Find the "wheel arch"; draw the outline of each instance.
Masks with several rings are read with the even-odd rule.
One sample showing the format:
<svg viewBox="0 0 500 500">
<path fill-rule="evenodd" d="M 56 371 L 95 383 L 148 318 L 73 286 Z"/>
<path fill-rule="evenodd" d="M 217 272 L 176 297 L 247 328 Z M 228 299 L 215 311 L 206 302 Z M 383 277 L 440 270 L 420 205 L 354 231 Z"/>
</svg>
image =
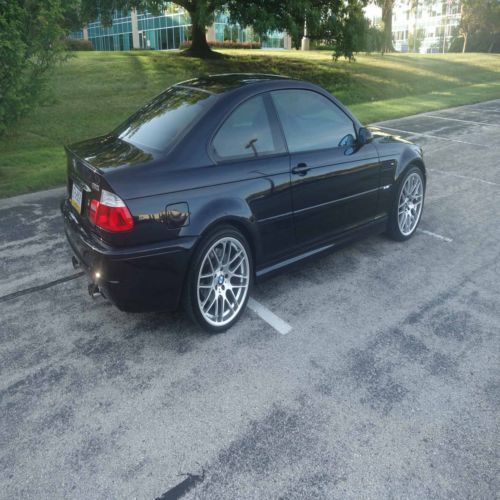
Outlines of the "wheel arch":
<svg viewBox="0 0 500 500">
<path fill-rule="evenodd" d="M 397 163 L 397 167 L 395 173 L 395 182 L 399 181 L 411 167 L 416 166 L 421 169 L 424 179 L 425 184 L 427 180 L 427 174 L 425 164 L 423 160 L 421 150 L 418 150 L 416 146 L 404 148 L 399 160 Z"/>
<path fill-rule="evenodd" d="M 255 264 L 257 256 L 257 231 L 255 227 L 253 227 L 252 223 L 247 220 L 233 216 L 225 216 L 211 222 L 203 231 L 197 243 L 197 245 L 213 232 L 224 226 L 231 226 L 243 234 L 250 248 L 252 255 L 251 255 L 255 271 Z"/>
</svg>

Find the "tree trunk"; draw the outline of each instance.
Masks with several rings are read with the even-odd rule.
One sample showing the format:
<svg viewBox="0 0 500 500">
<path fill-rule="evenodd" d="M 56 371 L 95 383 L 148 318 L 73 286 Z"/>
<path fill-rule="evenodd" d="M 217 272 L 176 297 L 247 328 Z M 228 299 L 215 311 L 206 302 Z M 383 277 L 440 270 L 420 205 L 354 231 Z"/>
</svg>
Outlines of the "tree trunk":
<svg viewBox="0 0 500 500">
<path fill-rule="evenodd" d="M 492 35 L 490 44 L 488 48 L 488 53 L 491 53 L 493 50 L 494 44 L 495 46 L 496 33 L 493 33 Z"/>
<path fill-rule="evenodd" d="M 382 19 L 384 30 L 384 34 L 382 48 L 383 53 L 395 51 L 392 41 L 392 20 L 393 0 L 385 0 L 382 7 Z"/>
<path fill-rule="evenodd" d="M 209 46 L 206 37 L 206 28 L 204 24 L 201 20 L 196 10 L 192 11 L 188 11 L 191 19 L 192 27 L 192 36 L 191 47 L 183 52 L 184 55 L 202 58 L 207 58 L 216 57 L 221 54 L 214 53 Z"/>
<path fill-rule="evenodd" d="M 464 39 L 462 53 L 465 53 L 466 51 L 467 40 L 468 34 L 466 33 L 464 33 Z"/>
</svg>

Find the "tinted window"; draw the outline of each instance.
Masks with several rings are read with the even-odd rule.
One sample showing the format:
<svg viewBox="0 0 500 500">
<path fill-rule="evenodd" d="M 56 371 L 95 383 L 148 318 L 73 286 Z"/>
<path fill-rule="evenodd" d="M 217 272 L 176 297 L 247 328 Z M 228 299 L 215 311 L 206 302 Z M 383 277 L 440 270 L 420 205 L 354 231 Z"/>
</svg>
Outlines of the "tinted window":
<svg viewBox="0 0 500 500">
<path fill-rule="evenodd" d="M 143 146 L 163 151 L 169 148 L 174 142 L 209 106 L 216 97 L 200 90 L 172 87 L 158 96 L 152 101 L 137 112 L 115 131 L 119 138 L 134 145 Z"/>
<path fill-rule="evenodd" d="M 217 157 L 224 159 L 231 158 L 251 158 L 285 151 L 278 138 L 273 132 L 263 98 L 262 96 L 256 96 L 244 102 L 229 116 L 217 133 L 213 141 L 212 147 Z"/>
<path fill-rule="evenodd" d="M 355 139 L 355 133 L 353 123 L 338 107 L 325 97 L 313 91 L 299 90 L 282 90 L 271 93 L 274 102 L 283 127 L 289 151 L 295 152 L 324 149 L 352 145 Z"/>
</svg>

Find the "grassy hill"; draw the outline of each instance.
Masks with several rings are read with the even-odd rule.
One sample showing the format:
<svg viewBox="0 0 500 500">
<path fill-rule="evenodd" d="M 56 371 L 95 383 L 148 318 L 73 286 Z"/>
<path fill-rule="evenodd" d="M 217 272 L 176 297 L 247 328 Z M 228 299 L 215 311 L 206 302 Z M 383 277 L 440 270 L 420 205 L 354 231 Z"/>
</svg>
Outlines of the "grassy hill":
<svg viewBox="0 0 500 500">
<path fill-rule="evenodd" d="M 65 176 L 65 161 L 62 145 L 101 134 L 112 129 L 144 102 L 173 83 L 207 73 L 243 72 L 277 73 L 305 79 L 322 85 L 347 105 L 365 123 L 500 97 L 500 55 L 480 54 L 413 55 L 409 54 L 373 55 L 360 55 L 354 63 L 342 61 L 333 62 L 330 52 L 264 51 L 226 50 L 224 59 L 204 61 L 184 57 L 174 52 L 87 52 L 77 53 L 55 71 L 50 80 L 50 92 L 43 105 L 37 108 L 0 142 L 0 197 L 3 197 L 62 184 Z"/>
</svg>

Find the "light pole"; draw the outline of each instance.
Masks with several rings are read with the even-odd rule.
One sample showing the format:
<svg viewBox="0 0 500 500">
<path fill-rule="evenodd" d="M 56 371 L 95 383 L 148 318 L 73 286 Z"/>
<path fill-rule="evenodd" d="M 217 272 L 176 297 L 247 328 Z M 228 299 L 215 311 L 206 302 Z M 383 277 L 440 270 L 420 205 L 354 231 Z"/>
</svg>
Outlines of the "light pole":
<svg viewBox="0 0 500 500">
<path fill-rule="evenodd" d="M 304 51 L 310 50 L 310 41 L 307 34 L 307 22 L 305 19 L 304 24 L 304 35 L 301 42 L 301 50 Z"/>
</svg>

